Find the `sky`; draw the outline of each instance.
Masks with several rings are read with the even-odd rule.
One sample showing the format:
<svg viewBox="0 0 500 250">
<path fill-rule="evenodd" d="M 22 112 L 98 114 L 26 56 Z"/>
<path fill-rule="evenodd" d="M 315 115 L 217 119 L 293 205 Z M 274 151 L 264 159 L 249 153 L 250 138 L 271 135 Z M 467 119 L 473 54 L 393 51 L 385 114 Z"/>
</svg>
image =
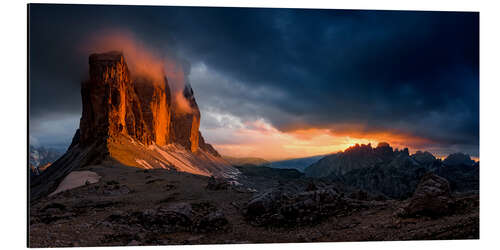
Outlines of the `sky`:
<svg viewBox="0 0 500 250">
<path fill-rule="evenodd" d="M 139 43 L 181 66 L 184 72 L 184 78 L 192 87 L 201 112 L 201 133 L 221 154 L 239 157 L 258 157 L 273 160 L 334 153 L 356 143 L 388 142 L 394 147 L 427 150 L 440 157 L 457 152 L 463 152 L 479 159 L 479 14 L 474 12 L 441 12 L 295 9 L 168 7 L 71 5 L 51 5 L 32 4 L 29 8 L 30 121 L 29 128 L 31 144 L 53 147 L 67 147 L 78 125 L 81 114 L 80 83 L 87 78 L 89 46 L 94 40 L 114 32 L 126 33 Z"/>
</svg>

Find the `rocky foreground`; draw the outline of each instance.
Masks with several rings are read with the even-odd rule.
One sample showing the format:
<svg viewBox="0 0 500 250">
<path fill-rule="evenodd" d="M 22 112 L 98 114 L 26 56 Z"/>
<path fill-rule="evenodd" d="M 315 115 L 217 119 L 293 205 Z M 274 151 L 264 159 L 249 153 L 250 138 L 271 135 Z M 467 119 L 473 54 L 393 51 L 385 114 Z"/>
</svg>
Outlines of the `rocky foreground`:
<svg viewBox="0 0 500 250">
<path fill-rule="evenodd" d="M 117 165 L 110 165 L 104 164 L 84 167 L 81 171 L 92 171 L 102 177 L 98 182 L 63 192 L 32 202 L 30 210 L 29 247 L 98 246 L 179 244 L 201 244 L 344 241 L 416 240 L 462 239 L 479 239 L 479 195 L 474 193 L 452 193 L 448 180 L 430 173 L 423 177 L 412 197 L 405 200 L 392 200 L 333 182 L 306 178 L 297 171 L 249 167 L 240 167 L 239 183 L 230 183 L 224 180 L 163 169 L 146 170 Z"/>
</svg>

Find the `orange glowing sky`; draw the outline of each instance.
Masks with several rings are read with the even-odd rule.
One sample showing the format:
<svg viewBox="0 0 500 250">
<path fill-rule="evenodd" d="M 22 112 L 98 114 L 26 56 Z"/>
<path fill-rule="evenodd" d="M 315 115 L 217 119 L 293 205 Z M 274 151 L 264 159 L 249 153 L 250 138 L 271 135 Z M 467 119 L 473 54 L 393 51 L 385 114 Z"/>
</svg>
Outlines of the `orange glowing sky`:
<svg viewBox="0 0 500 250">
<path fill-rule="evenodd" d="M 374 147 L 380 142 L 387 142 L 394 148 L 409 148 L 411 154 L 419 150 L 428 150 L 439 158 L 447 156 L 434 153 L 426 145 L 432 142 L 424 138 L 420 138 L 413 136 L 388 132 L 371 132 L 342 129 L 335 131 L 328 129 L 313 128 L 292 130 L 285 132 L 279 130 L 263 119 L 258 119 L 252 122 L 242 122 L 238 117 L 232 116 L 227 114 L 223 115 L 206 112 L 203 115 L 209 115 L 223 123 L 222 127 L 202 128 L 202 132 L 221 154 L 234 157 L 257 157 L 269 160 L 278 160 L 328 154 L 338 152 L 356 144 L 364 144 L 371 143 Z"/>
</svg>

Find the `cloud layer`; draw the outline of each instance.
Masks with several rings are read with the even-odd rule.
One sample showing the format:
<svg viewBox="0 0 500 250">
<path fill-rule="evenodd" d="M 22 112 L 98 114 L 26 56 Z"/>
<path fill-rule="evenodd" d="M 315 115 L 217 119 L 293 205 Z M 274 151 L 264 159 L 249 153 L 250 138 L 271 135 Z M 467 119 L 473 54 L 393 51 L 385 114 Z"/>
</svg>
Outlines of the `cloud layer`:
<svg viewBox="0 0 500 250">
<path fill-rule="evenodd" d="M 294 133 L 298 130 L 320 129 L 338 137 L 347 136 L 360 139 L 386 135 L 404 145 L 404 138 L 408 138 L 407 144 L 415 148 L 429 148 L 437 152 L 462 151 L 479 156 L 479 13 L 437 12 L 314 10 L 280 9 L 150 7 L 51 5 L 31 5 L 30 35 L 31 97 L 31 127 L 37 127 L 53 114 L 79 114 L 81 107 L 79 100 L 79 85 L 86 72 L 87 55 L 75 46 L 104 30 L 120 29 L 129 31 L 157 51 L 181 64 L 186 78 L 192 85 L 202 113 L 202 129 L 218 144 L 223 144 L 208 132 L 220 125 L 219 121 L 206 113 L 235 117 L 245 123 L 263 120 L 281 133 Z"/>
</svg>

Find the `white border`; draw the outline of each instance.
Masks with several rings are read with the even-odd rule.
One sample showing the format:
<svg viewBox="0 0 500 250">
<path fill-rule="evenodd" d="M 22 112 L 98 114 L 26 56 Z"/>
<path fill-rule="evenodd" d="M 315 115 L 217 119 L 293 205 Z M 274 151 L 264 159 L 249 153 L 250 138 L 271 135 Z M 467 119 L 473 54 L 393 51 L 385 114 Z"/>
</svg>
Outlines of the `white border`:
<svg viewBox="0 0 500 250">
<path fill-rule="evenodd" d="M 499 64 L 500 54 L 499 9 L 495 1 L 449 1 L 427 0 L 414 1 L 382 0 L 373 1 L 367 0 L 330 1 L 324 0 L 277 1 L 249 0 L 218 1 L 214 0 L 204 1 L 153 1 L 149 0 L 139 1 L 113 1 L 105 1 L 105 4 L 209 6 L 272 7 L 307 8 L 368 9 L 472 11 L 480 11 L 481 33 L 480 95 L 481 113 L 480 127 L 481 139 L 481 223 L 480 240 L 385 242 L 282 244 L 232 245 L 184 246 L 179 249 L 227 249 L 232 248 L 245 249 L 301 249 L 308 247 L 322 250 L 331 248 L 346 249 L 441 249 L 445 248 L 462 249 L 494 248 L 500 244 L 496 242 L 498 236 L 499 216 L 498 185 L 500 162 L 497 156 L 500 152 L 499 123 Z M 1 45 L 1 81 L 0 102 L 1 112 L 0 129 L 2 136 L 0 153 L 1 157 L 2 178 L 0 182 L 0 195 L 2 202 L 0 214 L 1 236 L 0 245 L 6 249 L 26 248 L 26 136 L 27 130 L 26 117 L 26 38 L 26 2 L 12 1 L 8 3 L 3 2 L 0 14 L 2 28 Z M 50 1 L 54 3 L 72 3 L 103 4 L 103 1 L 67 1 Z M 171 250 L 180 246 L 169 246 Z M 49 1 L 29 1 L 45 3 Z M 130 249 L 120 247 L 112 249 Z M 151 247 L 147 249 L 155 249 L 159 247 Z"/>
</svg>

